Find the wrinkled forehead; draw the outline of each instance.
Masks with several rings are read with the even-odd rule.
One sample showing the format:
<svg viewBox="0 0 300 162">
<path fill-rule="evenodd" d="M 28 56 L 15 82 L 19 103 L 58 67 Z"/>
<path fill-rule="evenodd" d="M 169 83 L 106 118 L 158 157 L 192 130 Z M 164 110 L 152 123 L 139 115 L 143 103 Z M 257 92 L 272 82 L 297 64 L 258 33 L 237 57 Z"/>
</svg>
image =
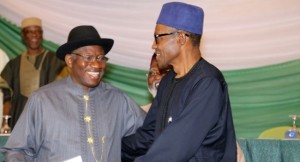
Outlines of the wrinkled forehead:
<svg viewBox="0 0 300 162">
<path fill-rule="evenodd" d="M 43 29 L 39 26 L 34 25 L 32 26 L 28 26 L 22 29 L 22 31 L 35 30 L 41 30 Z"/>
</svg>

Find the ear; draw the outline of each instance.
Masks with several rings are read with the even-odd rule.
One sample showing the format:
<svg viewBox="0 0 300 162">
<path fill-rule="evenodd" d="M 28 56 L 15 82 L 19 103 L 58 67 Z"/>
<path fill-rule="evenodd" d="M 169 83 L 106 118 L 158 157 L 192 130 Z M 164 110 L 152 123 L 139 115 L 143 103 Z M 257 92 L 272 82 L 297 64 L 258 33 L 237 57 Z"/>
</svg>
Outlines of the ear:
<svg viewBox="0 0 300 162">
<path fill-rule="evenodd" d="M 179 39 L 179 43 L 182 45 L 184 45 L 187 41 L 186 37 L 188 37 L 184 34 L 186 33 L 181 32 L 177 34 L 180 34 L 178 35 Z"/>
<path fill-rule="evenodd" d="M 23 28 L 21 31 L 21 37 L 24 41 L 25 37 L 25 32 Z"/>
<path fill-rule="evenodd" d="M 180 32 L 181 33 L 176 33 L 178 34 L 177 39 L 178 39 L 178 43 L 181 45 L 185 45 L 184 44 L 186 40 L 185 39 L 185 35 L 184 34 Z"/>
<path fill-rule="evenodd" d="M 73 60 L 71 54 L 66 54 L 65 59 L 65 61 L 68 67 L 72 67 L 72 64 Z"/>
</svg>

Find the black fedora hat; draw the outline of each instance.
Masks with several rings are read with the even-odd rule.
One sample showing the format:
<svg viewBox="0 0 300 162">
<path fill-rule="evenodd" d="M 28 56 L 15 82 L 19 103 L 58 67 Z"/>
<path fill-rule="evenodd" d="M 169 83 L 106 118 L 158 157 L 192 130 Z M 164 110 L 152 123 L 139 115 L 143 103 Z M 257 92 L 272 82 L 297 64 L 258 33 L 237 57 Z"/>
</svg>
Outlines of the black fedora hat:
<svg viewBox="0 0 300 162">
<path fill-rule="evenodd" d="M 59 47 L 56 52 L 57 57 L 63 60 L 65 59 L 65 55 L 70 53 L 76 49 L 84 46 L 93 45 L 100 45 L 104 50 L 105 54 L 107 54 L 111 49 L 114 43 L 114 40 L 112 39 L 105 38 L 101 38 L 99 34 L 96 29 L 92 26 L 84 25 L 80 26 L 78 26 L 72 29 L 69 34 L 67 43 L 64 44 Z"/>
</svg>

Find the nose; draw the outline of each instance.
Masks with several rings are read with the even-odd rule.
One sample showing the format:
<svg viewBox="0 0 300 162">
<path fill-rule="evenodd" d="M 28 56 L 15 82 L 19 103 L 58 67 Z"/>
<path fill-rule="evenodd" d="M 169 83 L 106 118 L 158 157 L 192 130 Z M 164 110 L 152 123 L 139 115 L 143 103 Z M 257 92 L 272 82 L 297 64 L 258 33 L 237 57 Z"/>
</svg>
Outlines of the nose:
<svg viewBox="0 0 300 162">
<path fill-rule="evenodd" d="M 96 68 L 102 68 L 106 67 L 106 62 L 100 62 L 96 60 L 93 60 L 93 61 L 89 63 L 91 67 Z"/>
<path fill-rule="evenodd" d="M 155 80 L 161 80 L 162 76 L 160 75 L 155 75 Z"/>
<path fill-rule="evenodd" d="M 153 40 L 152 47 L 152 49 L 156 49 L 157 48 L 157 44 L 156 44 L 155 40 Z"/>
</svg>

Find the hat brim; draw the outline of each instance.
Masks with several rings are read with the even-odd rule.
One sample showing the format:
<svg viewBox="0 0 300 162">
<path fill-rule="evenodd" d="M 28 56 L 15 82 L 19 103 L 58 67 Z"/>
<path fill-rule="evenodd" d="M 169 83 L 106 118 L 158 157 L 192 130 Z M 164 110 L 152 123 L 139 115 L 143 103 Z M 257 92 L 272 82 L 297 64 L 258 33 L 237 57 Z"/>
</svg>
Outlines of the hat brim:
<svg viewBox="0 0 300 162">
<path fill-rule="evenodd" d="M 56 54 L 58 58 L 64 61 L 65 61 L 65 58 L 66 54 L 71 54 L 71 52 L 78 48 L 85 46 L 92 45 L 97 45 L 101 46 L 104 50 L 105 55 L 110 51 L 114 43 L 114 40 L 105 38 L 100 38 L 102 39 L 93 39 L 81 41 L 75 41 L 66 43 L 62 45 L 57 49 Z"/>
</svg>

